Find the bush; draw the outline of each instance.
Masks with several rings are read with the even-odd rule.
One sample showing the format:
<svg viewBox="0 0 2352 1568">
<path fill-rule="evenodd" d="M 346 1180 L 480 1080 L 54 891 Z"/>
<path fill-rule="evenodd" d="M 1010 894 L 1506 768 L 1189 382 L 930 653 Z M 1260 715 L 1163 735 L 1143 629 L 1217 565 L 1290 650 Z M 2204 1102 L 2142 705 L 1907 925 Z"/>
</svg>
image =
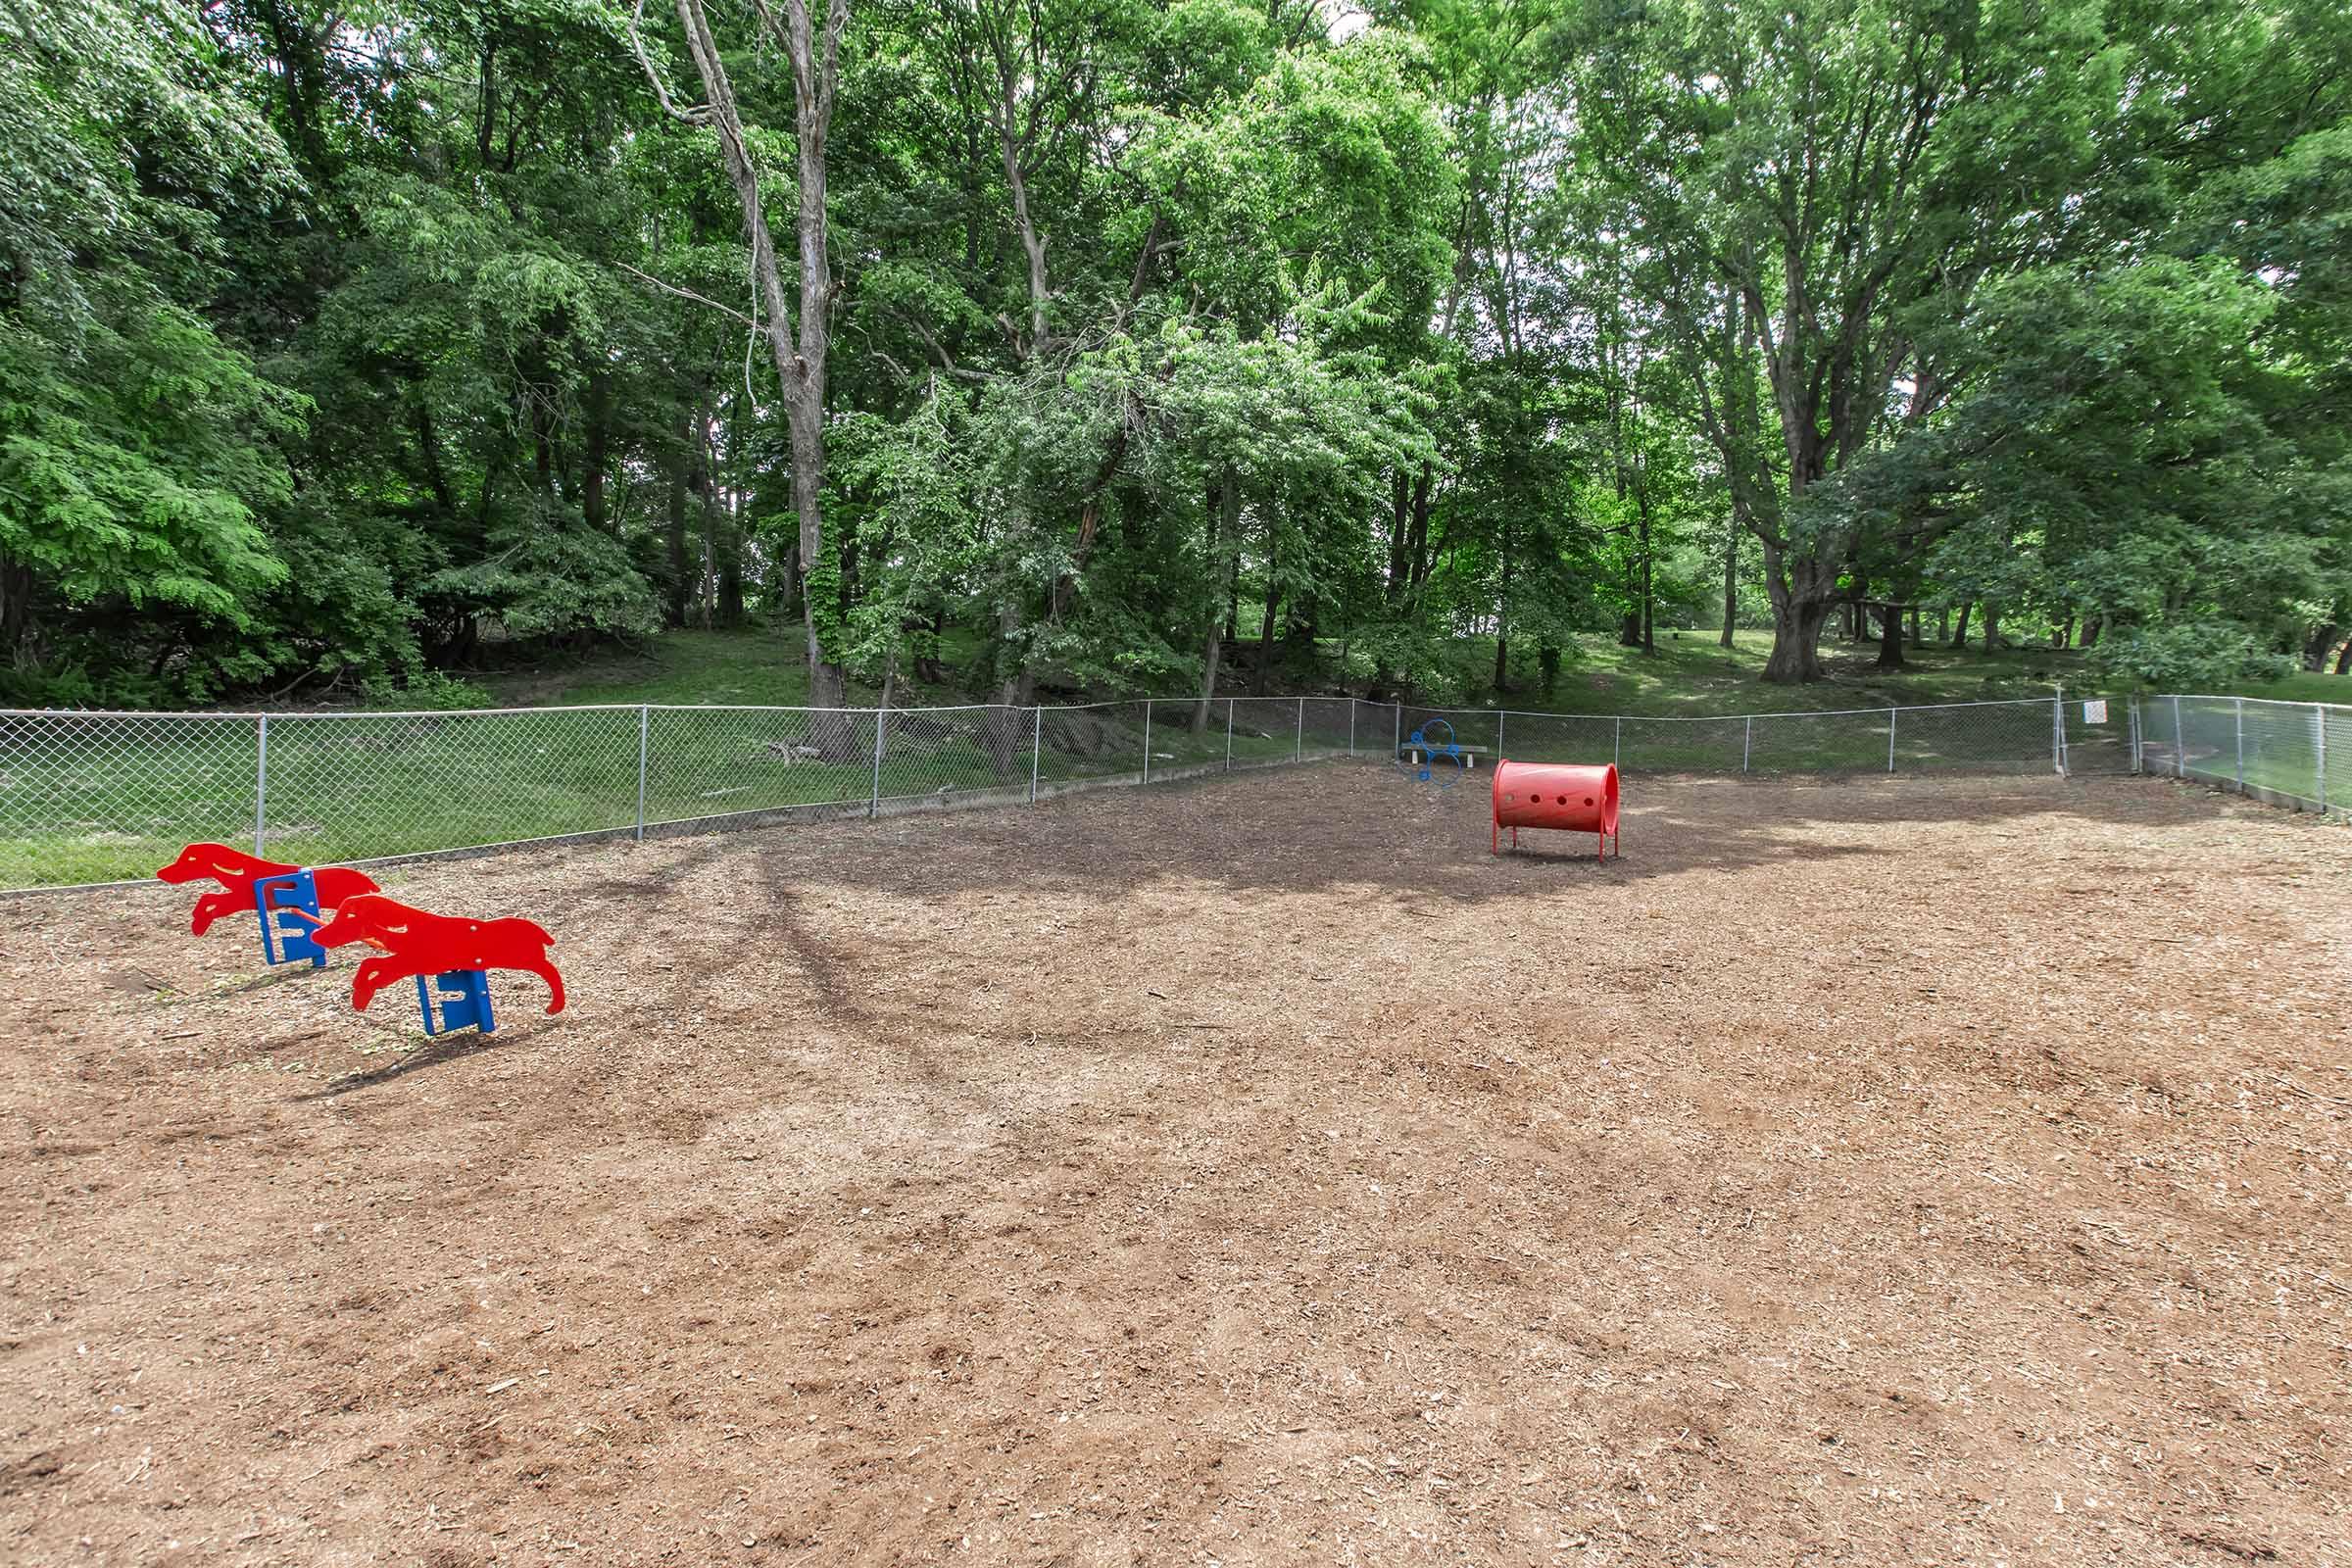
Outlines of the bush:
<svg viewBox="0 0 2352 1568">
<path fill-rule="evenodd" d="M 2231 623 L 2180 623 L 2111 631 L 2085 658 L 2088 667 L 2111 680 L 2179 692 L 2228 689 L 2241 682 L 2281 678 L 2296 671 L 2295 660 L 2268 649 L 2250 630 Z"/>
<path fill-rule="evenodd" d="M 361 707 L 388 710 L 449 711 L 486 709 L 493 705 L 490 693 L 477 684 L 437 671 L 425 671 L 411 676 L 404 685 L 385 681 L 368 681 L 361 687 Z"/>
</svg>

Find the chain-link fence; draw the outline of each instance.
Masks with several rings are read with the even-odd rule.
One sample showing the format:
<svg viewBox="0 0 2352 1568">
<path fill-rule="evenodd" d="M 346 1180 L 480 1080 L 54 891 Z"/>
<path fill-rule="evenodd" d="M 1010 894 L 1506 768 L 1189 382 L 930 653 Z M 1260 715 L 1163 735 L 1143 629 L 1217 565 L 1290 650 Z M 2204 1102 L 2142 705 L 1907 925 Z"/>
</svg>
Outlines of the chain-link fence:
<svg viewBox="0 0 2352 1568">
<path fill-rule="evenodd" d="M 1396 760 L 1449 734 L 1458 763 L 1483 771 L 1499 760 L 1617 763 L 1628 772 L 1777 775 L 1888 772 L 2157 772 L 2223 785 L 2284 804 L 2337 810 L 2352 805 L 2352 708 L 2185 696 L 2132 700 L 2064 699 L 1697 718 L 1561 714 L 1374 704 L 1345 697 L 1153 699 L 1055 708 L 968 707 L 892 710 L 645 706 L 416 713 L 186 714 L 0 711 L 0 888 L 77 885 L 144 877 L 189 841 L 226 841 L 286 861 L 325 863 L 595 834 L 649 832 L 1035 799 L 1063 791 L 1324 759 Z"/>
<path fill-rule="evenodd" d="M 2292 703 L 2247 698 L 2180 695 L 2143 699 L 2138 710 L 2138 749 L 2144 770 L 2223 786 L 2276 804 L 2334 812 L 2352 808 L 2352 707 Z"/>
</svg>

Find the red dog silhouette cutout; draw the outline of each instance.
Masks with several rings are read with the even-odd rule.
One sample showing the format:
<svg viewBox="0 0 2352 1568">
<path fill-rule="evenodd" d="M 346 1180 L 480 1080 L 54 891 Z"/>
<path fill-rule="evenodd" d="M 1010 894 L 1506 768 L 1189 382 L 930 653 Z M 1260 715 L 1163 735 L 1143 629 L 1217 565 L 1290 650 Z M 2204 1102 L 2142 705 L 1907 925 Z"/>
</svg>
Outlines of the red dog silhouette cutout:
<svg viewBox="0 0 2352 1568">
<path fill-rule="evenodd" d="M 159 879 L 173 886 L 208 878 L 219 883 L 224 891 L 200 897 L 194 908 L 190 933 L 201 936 L 218 916 L 255 908 L 254 883 L 261 878 L 293 874 L 303 867 L 267 860 L 219 843 L 190 844 L 173 862 L 155 873 Z M 363 872 L 344 867 L 318 867 L 313 877 L 321 909 L 334 908 L 351 896 L 377 892 L 377 885 Z"/>
<path fill-rule="evenodd" d="M 332 948 L 358 941 L 384 956 L 365 960 L 355 970 L 352 994 L 354 1007 L 364 1010 L 378 990 L 399 980 L 453 971 L 498 968 L 525 970 L 547 981 L 553 996 L 546 1012 L 559 1013 L 564 1005 L 564 982 L 544 952 L 555 940 L 532 920 L 513 917 L 479 920 L 436 914 L 402 904 L 371 891 L 344 899 L 333 918 L 320 925 L 311 938 L 321 948 Z"/>
</svg>

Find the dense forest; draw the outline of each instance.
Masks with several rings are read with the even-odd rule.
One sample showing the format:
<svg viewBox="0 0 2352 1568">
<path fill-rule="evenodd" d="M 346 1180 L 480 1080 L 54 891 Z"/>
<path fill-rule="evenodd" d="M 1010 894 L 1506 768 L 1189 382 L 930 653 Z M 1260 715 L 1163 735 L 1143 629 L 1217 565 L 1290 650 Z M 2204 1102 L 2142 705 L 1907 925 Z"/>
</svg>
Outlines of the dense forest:
<svg viewBox="0 0 2352 1568">
<path fill-rule="evenodd" d="M 2351 660 L 2352 329 L 2352 9 L 2336 0 L 0 0 L 0 696 L 22 704 L 169 705 L 461 693 L 466 670 L 753 618 L 805 638 L 814 700 L 911 682 L 1021 703 L 1042 692 L 1195 694 L 1298 680 L 1343 643 L 1359 692 L 1454 696 L 1550 683 L 1584 639 L 1650 644 L 1668 628 L 1770 628 L 1769 680 L 1816 679 L 1824 636 L 1874 637 L 1891 665 L 1911 636 L 2072 647 L 2111 677 L 2175 682 Z"/>
</svg>

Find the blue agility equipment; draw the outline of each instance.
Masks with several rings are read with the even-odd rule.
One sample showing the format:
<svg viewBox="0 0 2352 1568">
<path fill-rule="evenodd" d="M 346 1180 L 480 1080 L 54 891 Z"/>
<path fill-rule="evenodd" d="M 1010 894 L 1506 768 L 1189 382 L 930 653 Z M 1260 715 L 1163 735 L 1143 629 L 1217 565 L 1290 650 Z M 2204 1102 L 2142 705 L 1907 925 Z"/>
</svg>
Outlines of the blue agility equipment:
<svg viewBox="0 0 2352 1568">
<path fill-rule="evenodd" d="M 445 971 L 428 980 L 420 974 L 416 981 L 425 1033 L 431 1037 L 470 1027 L 485 1035 L 495 1032 L 495 1021 L 485 970 Z"/>
<path fill-rule="evenodd" d="M 1451 788 L 1468 764 L 1468 753 L 1456 742 L 1452 725 L 1442 718 L 1433 718 L 1416 727 L 1401 748 L 1416 782 L 1437 782 L 1440 788 Z M 1441 769 L 1437 764 L 1448 764 Z"/>
<path fill-rule="evenodd" d="M 315 872 L 307 868 L 288 873 L 257 877 L 252 885 L 265 961 L 270 966 L 307 960 L 315 969 L 326 966 L 326 954 L 311 937 L 322 922 Z"/>
</svg>

